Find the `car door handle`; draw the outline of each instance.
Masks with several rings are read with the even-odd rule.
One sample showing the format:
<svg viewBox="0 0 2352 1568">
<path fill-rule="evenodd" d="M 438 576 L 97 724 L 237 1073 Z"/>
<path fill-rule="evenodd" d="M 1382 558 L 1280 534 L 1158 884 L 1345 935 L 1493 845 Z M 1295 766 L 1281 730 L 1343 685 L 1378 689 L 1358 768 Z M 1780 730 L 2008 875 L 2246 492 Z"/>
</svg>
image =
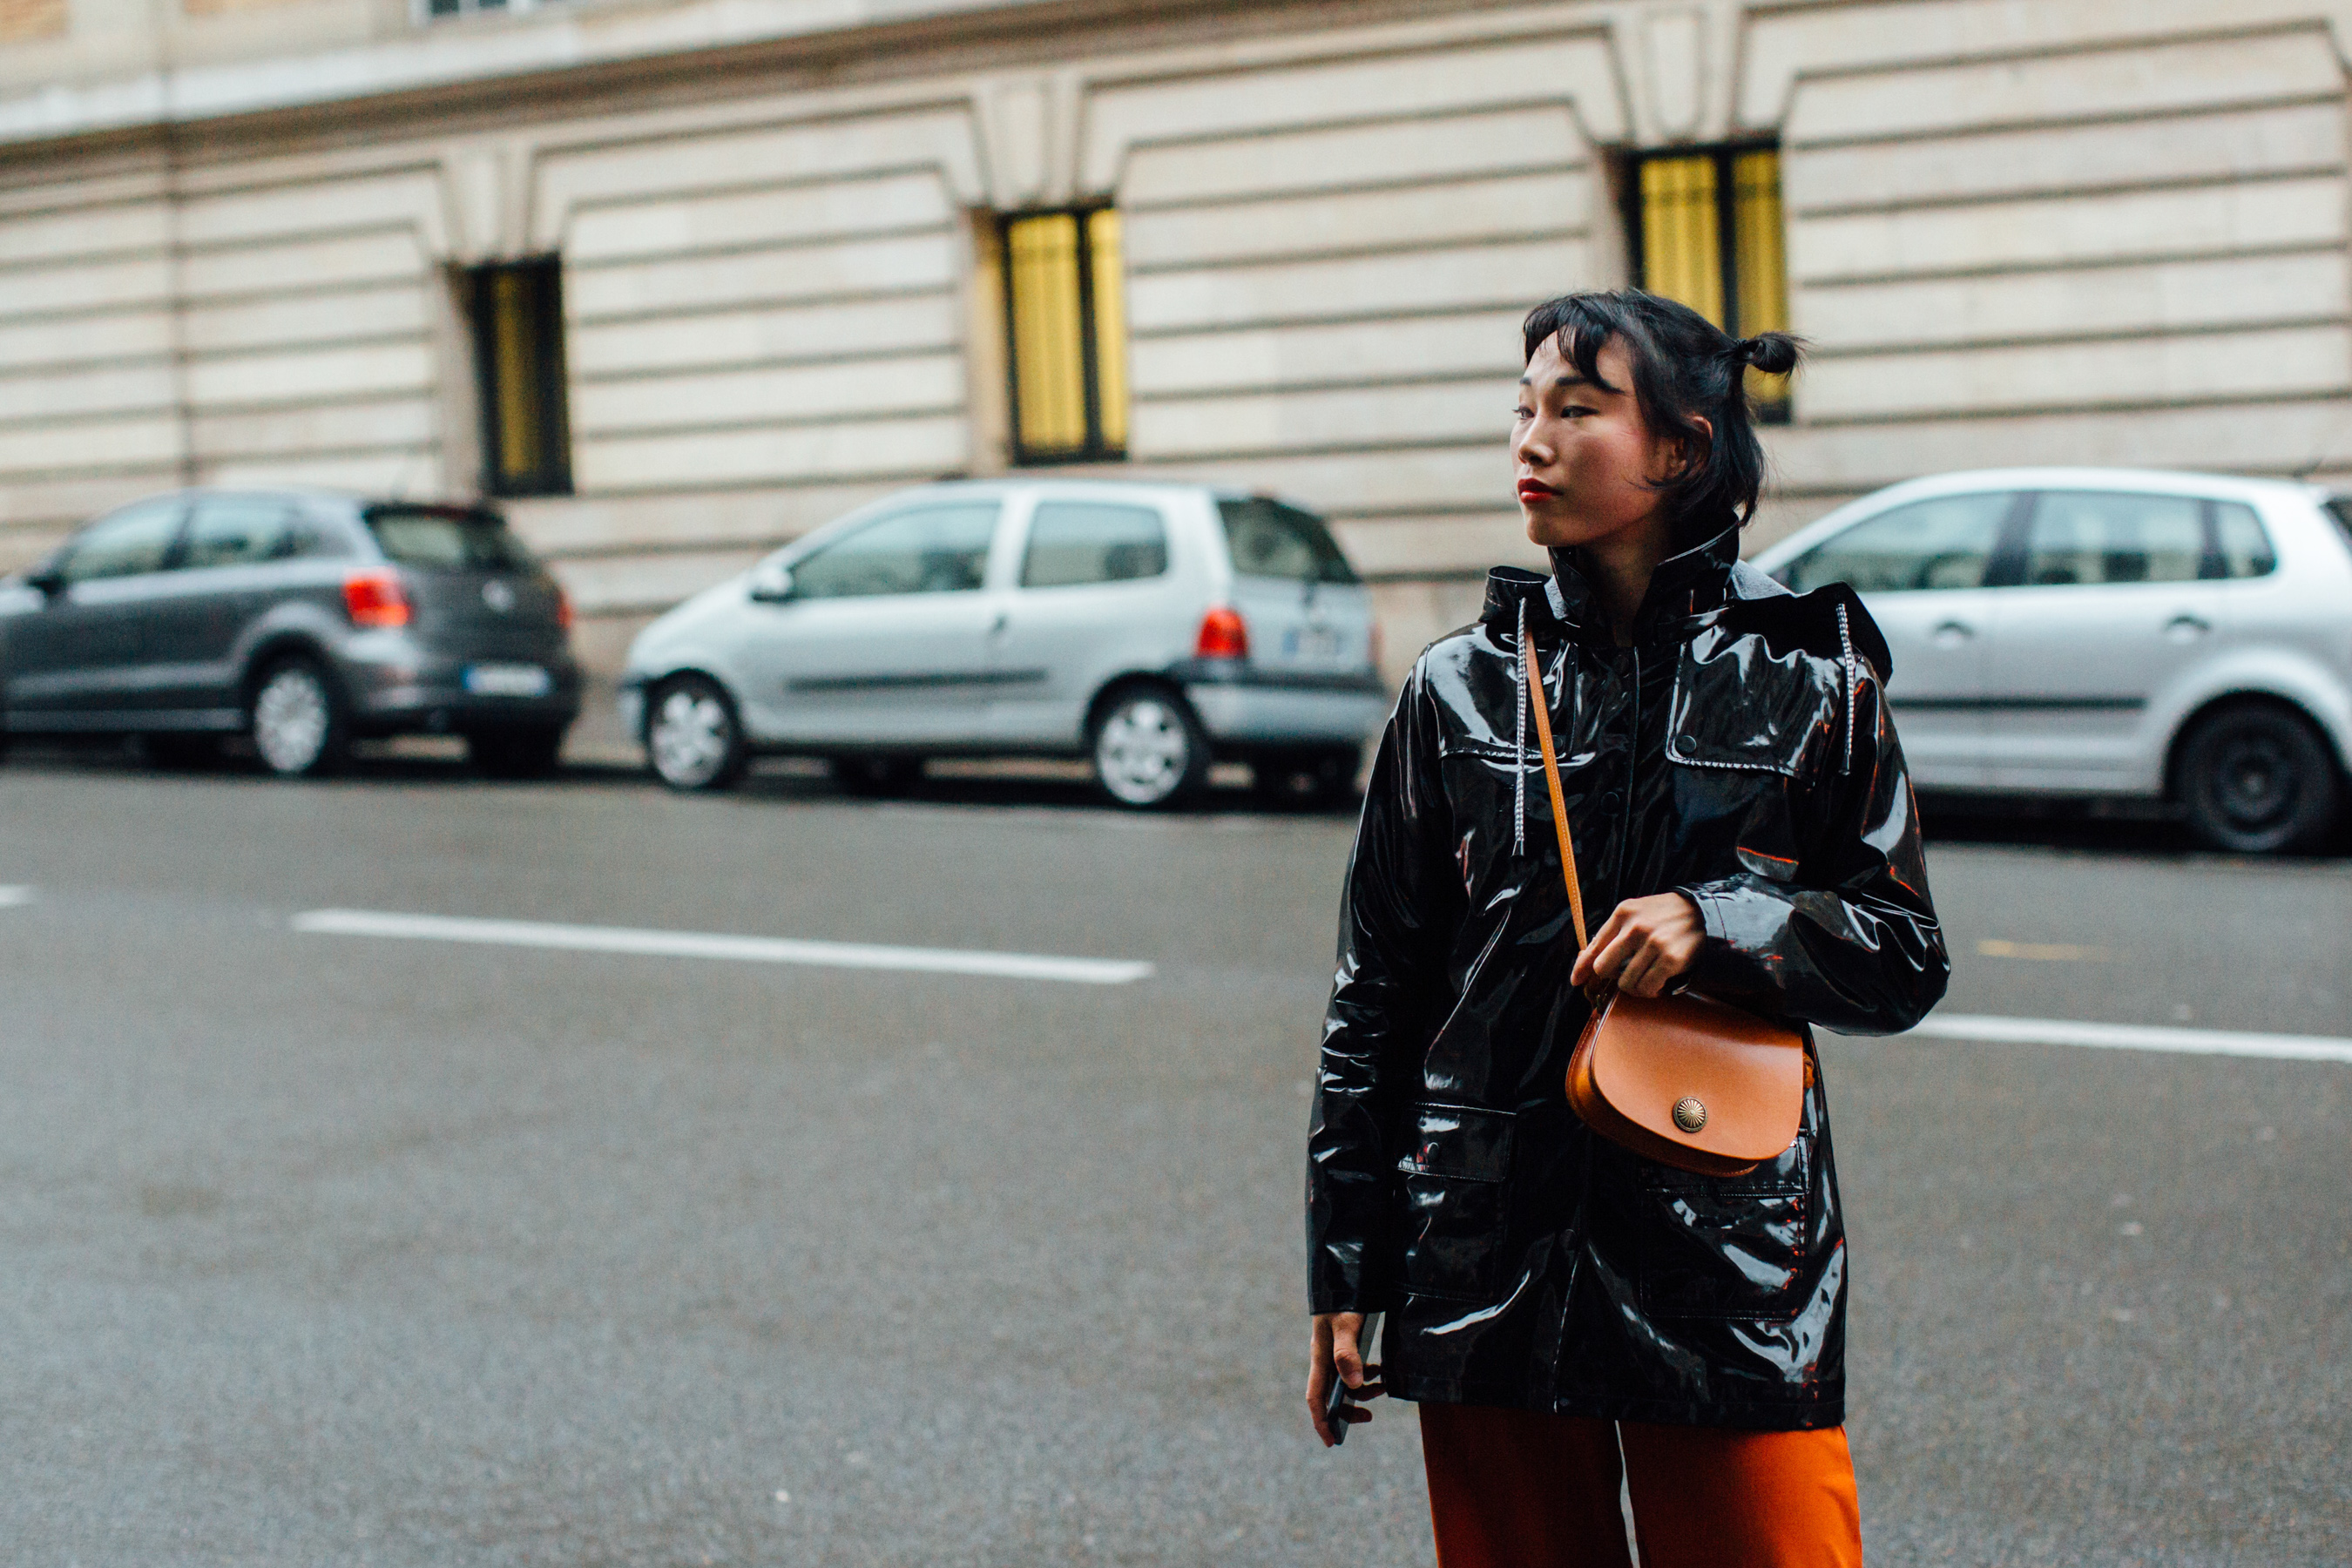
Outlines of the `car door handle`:
<svg viewBox="0 0 2352 1568">
<path fill-rule="evenodd" d="M 1948 620 L 1935 627 L 1930 639 L 1937 647 L 1948 648 L 1957 647 L 1972 639 L 1975 635 L 1973 626 L 1956 621 Z"/>
<path fill-rule="evenodd" d="M 2163 628 L 2167 637 L 2175 640 L 2185 641 L 2210 633 L 2212 628 L 2208 621 L 2192 614 L 2183 613 L 2174 616 Z"/>
</svg>

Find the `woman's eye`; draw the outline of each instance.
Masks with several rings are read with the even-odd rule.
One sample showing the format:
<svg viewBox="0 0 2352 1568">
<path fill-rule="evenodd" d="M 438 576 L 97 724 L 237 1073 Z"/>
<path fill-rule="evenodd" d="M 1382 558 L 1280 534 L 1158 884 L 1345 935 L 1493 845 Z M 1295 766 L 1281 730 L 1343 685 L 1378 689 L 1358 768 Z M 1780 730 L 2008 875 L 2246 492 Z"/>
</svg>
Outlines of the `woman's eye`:
<svg viewBox="0 0 2352 1568">
<path fill-rule="evenodd" d="M 1524 420 L 1532 417 L 1532 412 L 1523 405 L 1515 408 L 1514 413 L 1517 419 Z"/>
</svg>

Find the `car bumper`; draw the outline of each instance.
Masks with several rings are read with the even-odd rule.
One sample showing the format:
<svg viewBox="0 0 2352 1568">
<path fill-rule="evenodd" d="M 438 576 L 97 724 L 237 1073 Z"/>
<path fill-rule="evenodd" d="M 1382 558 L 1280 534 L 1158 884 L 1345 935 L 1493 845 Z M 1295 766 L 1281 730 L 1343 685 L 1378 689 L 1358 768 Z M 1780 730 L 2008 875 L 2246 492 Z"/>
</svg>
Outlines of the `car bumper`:
<svg viewBox="0 0 2352 1568">
<path fill-rule="evenodd" d="M 1179 672 L 1189 701 L 1212 739 L 1224 747 L 1360 744 L 1383 725 L 1391 706 L 1390 697 L 1374 674 L 1300 677 L 1231 668 L 1200 668 Z"/>
<path fill-rule="evenodd" d="M 482 661 L 431 657 L 409 662 L 351 663 L 345 669 L 359 727 L 377 732 L 415 731 L 454 732 L 522 725 L 537 727 L 570 725 L 581 710 L 581 675 L 575 660 L 568 655 L 525 660 Z M 547 670 L 547 689 L 537 694 L 488 694 L 467 689 L 467 669 L 481 662 L 536 665 Z"/>
</svg>

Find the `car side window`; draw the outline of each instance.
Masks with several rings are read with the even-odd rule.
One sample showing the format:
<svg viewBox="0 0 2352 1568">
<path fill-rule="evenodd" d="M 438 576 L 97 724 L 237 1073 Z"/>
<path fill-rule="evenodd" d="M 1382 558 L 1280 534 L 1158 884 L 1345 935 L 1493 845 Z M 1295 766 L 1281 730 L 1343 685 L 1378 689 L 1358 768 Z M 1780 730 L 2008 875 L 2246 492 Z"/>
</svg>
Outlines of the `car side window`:
<svg viewBox="0 0 2352 1568">
<path fill-rule="evenodd" d="M 1048 587 L 1133 581 L 1162 575 L 1168 569 L 1169 553 L 1166 524 L 1158 510 L 1150 507 L 1084 501 L 1050 501 L 1039 503 L 1032 518 L 1021 579 L 1024 587 Z"/>
<path fill-rule="evenodd" d="M 828 598 L 976 591 L 982 586 L 990 548 L 1001 506 L 992 500 L 923 507 L 883 517 L 792 563 L 794 597 Z"/>
<path fill-rule="evenodd" d="M 2194 497 L 2156 494 L 2052 491 L 2038 496 L 2029 531 L 2022 580 L 2028 586 L 2181 583 L 2199 579 L 2204 557 L 2203 501 Z"/>
<path fill-rule="evenodd" d="M 198 499 L 191 517 L 187 540 L 180 563 L 185 569 L 255 564 L 296 553 L 295 511 L 287 500 L 263 496 L 208 496 Z"/>
<path fill-rule="evenodd" d="M 1846 583 L 1861 594 L 1964 589 L 1980 586 L 1998 547 L 2003 524 L 2016 500 L 2011 492 L 1977 492 L 1929 499 L 1896 508 L 1845 530 L 1783 568 L 1783 582 L 1800 594 L 1833 583 Z"/>
<path fill-rule="evenodd" d="M 2212 507 L 2214 527 L 2213 555 L 2217 558 L 2209 563 L 2205 575 L 2242 578 L 2267 575 L 2277 568 L 2275 551 L 2252 507 L 2239 503 L 2219 502 Z"/>
<path fill-rule="evenodd" d="M 162 569 L 184 512 L 184 501 L 177 496 L 132 504 L 91 524 L 71 541 L 58 567 L 68 584 L 155 572 Z"/>
</svg>

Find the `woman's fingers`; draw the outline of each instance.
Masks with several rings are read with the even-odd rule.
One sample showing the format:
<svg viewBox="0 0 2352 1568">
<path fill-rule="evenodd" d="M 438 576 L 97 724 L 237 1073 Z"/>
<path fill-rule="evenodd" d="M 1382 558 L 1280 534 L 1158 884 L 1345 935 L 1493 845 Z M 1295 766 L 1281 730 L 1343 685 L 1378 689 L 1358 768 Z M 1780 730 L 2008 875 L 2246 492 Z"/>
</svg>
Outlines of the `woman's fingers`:
<svg viewBox="0 0 2352 1568">
<path fill-rule="evenodd" d="M 1597 979 L 1607 979 L 1609 973 L 1600 968 L 1600 959 L 1622 935 L 1626 923 L 1624 906 L 1621 905 L 1591 937 L 1579 955 L 1570 973 L 1570 984 L 1581 988 Z"/>
</svg>

